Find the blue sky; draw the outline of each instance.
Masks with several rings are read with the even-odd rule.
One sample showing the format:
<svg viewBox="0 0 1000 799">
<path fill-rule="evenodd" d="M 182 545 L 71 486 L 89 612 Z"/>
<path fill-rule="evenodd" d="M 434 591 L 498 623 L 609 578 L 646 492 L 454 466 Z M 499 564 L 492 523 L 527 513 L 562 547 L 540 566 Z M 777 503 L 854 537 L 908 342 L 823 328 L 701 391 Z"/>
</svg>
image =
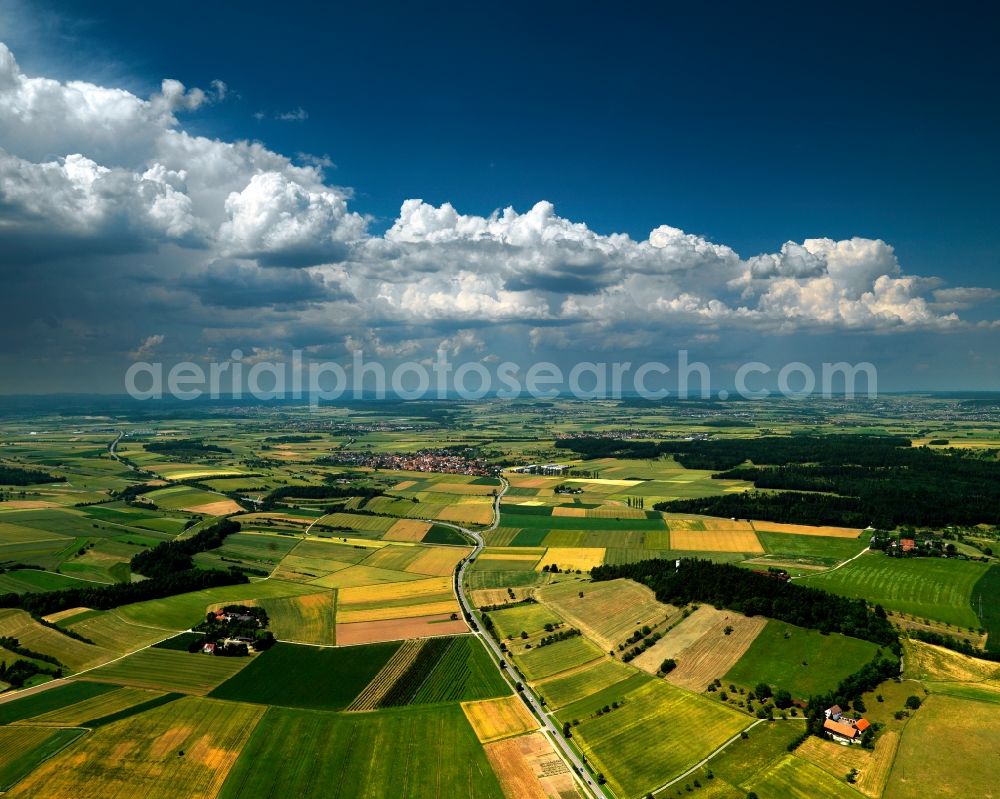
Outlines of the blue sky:
<svg viewBox="0 0 1000 799">
<path fill-rule="evenodd" d="M 460 216 L 482 218 L 510 205 L 523 215 L 542 199 L 554 205 L 553 217 L 584 225 L 595 235 L 625 234 L 641 244 L 662 224 L 748 259 L 812 239 L 883 241 L 894 249 L 892 268 L 857 267 L 867 278 L 915 279 L 904 297 L 878 302 L 877 321 L 862 321 L 849 309 L 832 322 L 811 307 L 802 322 L 816 338 L 801 347 L 810 358 L 831 355 L 844 330 L 855 338 L 847 350 L 879 352 L 901 380 L 919 373 L 921 387 L 997 387 L 997 233 L 1000 163 L 995 144 L 998 110 L 997 14 L 985 4 L 958 4 L 924 15 L 903 4 L 766 5 L 623 4 L 613 8 L 564 3 L 487 5 L 303 4 L 174 2 L 167 11 L 129 2 L 13 4 L 0 19 L 0 38 L 12 51 L 22 74 L 124 89 L 138 98 L 153 98 L 165 77 L 210 92 L 211 80 L 227 84 L 224 96 L 173 105 L 164 128 L 223 142 L 254 140 L 294 165 L 322 164 L 322 185 L 337 188 L 351 212 L 363 217 L 367 251 L 360 257 L 343 229 L 321 256 L 265 255 L 261 247 L 196 244 L 203 257 L 177 266 L 187 285 L 219 286 L 234 274 L 268 307 L 267 297 L 299 297 L 299 318 L 279 308 L 282 337 L 247 343 L 261 348 L 311 345 L 327 357 L 348 336 L 410 355 L 388 342 L 420 339 L 424 347 L 488 325 L 521 334 L 521 352 L 573 348 L 549 333 L 565 326 L 587 351 L 587 336 L 613 327 L 637 347 L 706 341 L 722 363 L 744 353 L 722 345 L 735 318 L 708 310 L 711 299 L 769 317 L 749 329 L 754 350 L 787 353 L 797 331 L 775 330 L 775 319 L 798 313 L 779 304 L 773 286 L 738 278 L 739 264 L 708 286 L 675 278 L 653 290 L 671 315 L 642 336 L 621 321 L 630 314 L 589 308 L 581 324 L 580 300 L 619 290 L 629 274 L 651 270 L 641 253 L 621 255 L 622 281 L 593 277 L 592 252 L 603 252 L 601 241 L 569 248 L 583 262 L 564 269 L 562 256 L 543 255 L 538 270 L 459 249 L 453 236 L 441 253 L 415 255 L 437 244 L 409 232 L 388 239 L 409 252 L 381 261 L 385 270 L 427 275 L 429 262 L 474 261 L 479 276 L 495 268 L 501 282 L 476 292 L 515 291 L 517 312 L 485 318 L 389 315 L 374 325 L 357 320 L 321 332 L 304 306 L 363 297 L 336 269 L 379 279 L 377 240 L 398 224 L 403 201 L 419 198 L 434 209 L 450 203 Z M 240 333 L 196 341 L 205 320 L 147 313 L 160 327 L 129 324 L 116 348 L 111 334 L 93 330 L 94 350 L 106 365 L 157 335 L 178 345 L 175 356 L 234 344 Z M 0 137 L 0 145 L 29 164 L 64 158 L 75 149 L 98 164 L 135 171 L 169 161 L 159 149 L 114 152 L 79 138 L 19 152 Z M 130 263 L 145 262 L 143 298 L 173 290 L 152 284 L 171 243 L 161 237 L 134 248 Z M 817 280 L 838 256 L 811 248 L 824 265 L 757 270 L 768 279 Z M 95 269 L 108 275 L 121 268 L 122 255 L 95 246 Z M 867 288 L 852 277 L 842 289 L 853 303 Z M 330 294 L 309 297 L 304 284 L 320 280 Z M 700 255 L 674 272 L 706 270 Z M 975 289 L 973 294 L 934 296 L 933 291 Z M 955 367 L 954 351 L 977 356 Z M 914 297 L 932 306 L 914 315 Z M 198 300 L 210 315 L 213 301 L 203 294 Z M 441 288 L 427 285 L 422 305 Z M 269 168 L 253 162 L 245 177 Z M 870 258 L 888 264 L 875 247 Z M 939 321 L 955 313 L 961 324 Z"/>
</svg>

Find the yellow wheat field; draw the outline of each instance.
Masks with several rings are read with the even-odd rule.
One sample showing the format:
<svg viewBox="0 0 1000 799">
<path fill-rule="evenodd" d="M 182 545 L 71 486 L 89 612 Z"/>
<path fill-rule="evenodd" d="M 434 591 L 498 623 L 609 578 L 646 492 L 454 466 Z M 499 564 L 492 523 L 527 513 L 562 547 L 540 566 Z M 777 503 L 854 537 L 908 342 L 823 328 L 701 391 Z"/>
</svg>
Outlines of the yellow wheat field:
<svg viewBox="0 0 1000 799">
<path fill-rule="evenodd" d="M 606 552 L 606 548 L 590 548 L 554 547 L 546 550 L 536 566 L 536 570 L 541 571 L 544 566 L 555 564 L 562 570 L 576 570 L 587 571 L 603 563 Z"/>
<path fill-rule="evenodd" d="M 435 616 L 448 615 L 461 612 L 456 598 L 419 603 L 416 599 L 413 604 L 400 606 L 370 607 L 371 606 L 358 607 L 342 606 L 337 610 L 337 624 L 353 624 L 365 622 L 383 621 L 391 619 L 405 619 L 426 616 Z"/>
<path fill-rule="evenodd" d="M 455 523 L 482 524 L 489 524 L 493 519 L 493 510 L 491 504 L 475 504 L 471 505 L 450 505 L 437 514 L 436 519 Z"/>
<path fill-rule="evenodd" d="M 347 587 L 341 589 L 338 594 L 338 602 L 342 607 L 353 604 L 364 603 L 374 604 L 379 602 L 390 601 L 405 598 L 417 600 L 417 598 L 451 591 L 451 577 L 433 577 L 429 578 L 393 583 Z"/>
<path fill-rule="evenodd" d="M 755 530 L 760 531 L 801 535 L 809 535 L 829 537 L 852 538 L 858 538 L 862 531 L 858 529 L 828 526 L 816 526 L 778 523 L 762 521 L 753 521 L 752 525 Z"/>
<path fill-rule="evenodd" d="M 401 519 L 394 523 L 387 533 L 383 536 L 383 540 L 392 541 L 402 541 L 419 542 L 430 529 L 430 523 L 420 521 L 411 519 Z"/>
<path fill-rule="evenodd" d="M 453 573 L 457 564 L 472 550 L 468 548 L 448 547 L 436 547 L 424 549 L 405 569 L 406 572 L 436 576 L 447 576 Z"/>
<path fill-rule="evenodd" d="M 568 506 L 558 506 L 553 509 L 552 516 L 562 517 L 583 518 L 587 516 L 587 510 L 588 509 Z"/>
<path fill-rule="evenodd" d="M 462 708 L 472 727 L 480 741 L 485 743 L 517 735 L 537 729 L 539 724 L 518 696 L 509 696 L 502 698 L 461 703 Z"/>
<path fill-rule="evenodd" d="M 670 541 L 673 549 L 678 550 L 763 553 L 764 549 L 753 531 L 725 530 L 702 531 L 694 530 L 672 530 L 670 534 Z"/>
</svg>

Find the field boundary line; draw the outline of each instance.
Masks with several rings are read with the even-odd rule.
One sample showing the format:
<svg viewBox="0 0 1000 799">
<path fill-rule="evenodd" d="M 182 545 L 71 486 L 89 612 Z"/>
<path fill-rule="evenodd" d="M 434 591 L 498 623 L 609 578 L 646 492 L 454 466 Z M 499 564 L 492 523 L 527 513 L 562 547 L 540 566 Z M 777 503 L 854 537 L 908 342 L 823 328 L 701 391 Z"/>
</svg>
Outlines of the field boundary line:
<svg viewBox="0 0 1000 799">
<path fill-rule="evenodd" d="M 755 727 L 769 719 L 758 719 L 729 739 L 708 755 L 702 760 L 690 768 L 670 781 L 656 788 L 649 792 L 655 797 L 659 793 L 666 790 L 676 784 L 707 764 L 712 759 L 736 741 L 742 738 L 743 734 L 748 732 Z M 769 721 L 806 721 L 805 716 L 785 719 L 772 719 Z"/>
<path fill-rule="evenodd" d="M 863 556 L 867 552 L 872 551 L 868 545 L 858 553 L 850 558 L 828 569 L 821 571 L 817 571 L 813 574 L 799 575 L 790 577 L 791 580 L 800 579 L 807 579 L 816 576 L 828 574 L 841 568 Z"/>
</svg>

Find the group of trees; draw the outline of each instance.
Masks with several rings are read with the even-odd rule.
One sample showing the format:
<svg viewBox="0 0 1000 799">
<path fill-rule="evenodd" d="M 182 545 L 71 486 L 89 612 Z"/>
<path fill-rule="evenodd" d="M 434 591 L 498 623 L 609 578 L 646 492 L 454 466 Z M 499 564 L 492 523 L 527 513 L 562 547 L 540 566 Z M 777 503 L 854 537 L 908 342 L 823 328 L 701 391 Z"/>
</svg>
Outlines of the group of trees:
<svg viewBox="0 0 1000 799">
<path fill-rule="evenodd" d="M 220 547 L 229 535 L 239 532 L 241 525 L 228 519 L 222 519 L 189 538 L 160 543 L 154 548 L 137 553 L 131 560 L 130 565 L 133 572 L 153 578 L 167 576 L 195 568 L 193 557 L 197 553 Z"/>
<path fill-rule="evenodd" d="M 238 656 L 247 655 L 251 646 L 259 652 L 268 649 L 276 642 L 273 634 L 268 628 L 269 618 L 265 608 L 242 605 L 227 605 L 218 612 L 208 612 L 204 621 L 193 629 L 203 635 L 193 640 L 188 647 L 191 652 L 201 651 L 207 642 L 215 645 L 214 654 L 222 656 Z"/>
<path fill-rule="evenodd" d="M 179 439 L 164 441 L 153 441 L 144 444 L 145 451 L 180 458 L 195 458 L 216 455 L 231 454 L 231 450 L 217 445 L 207 444 L 199 440 L 187 439 Z"/>
<path fill-rule="evenodd" d="M 684 441 L 640 441 L 593 438 L 564 439 L 555 443 L 587 458 L 607 457 L 648 458 L 671 456 L 687 468 L 713 470 L 715 478 L 751 481 L 759 491 L 661 503 L 654 506 L 657 510 L 808 524 L 872 525 L 889 529 L 905 524 L 932 526 L 959 524 L 1000 523 L 1000 464 L 994 451 L 912 447 L 909 438 L 892 436 L 834 435 L 798 435 L 737 439 L 715 439 Z M 777 491 L 814 493 L 773 493 Z"/>
<path fill-rule="evenodd" d="M 281 501 L 289 498 L 308 499 L 344 499 L 356 497 L 361 497 L 366 501 L 384 494 L 383 489 L 372 486 L 346 485 L 316 485 L 312 486 L 282 486 L 275 489 L 268 494 L 260 504 L 260 510 L 272 510 Z"/>
<path fill-rule="evenodd" d="M 842 680 L 834 691 L 810 697 L 807 703 L 806 712 L 809 733 L 822 736 L 825 717 L 825 709 L 835 704 L 846 708 L 853 703 L 856 710 L 861 710 L 860 701 L 862 694 L 872 690 L 886 680 L 899 675 L 899 659 L 886 657 L 880 649 L 871 661 L 857 671 Z"/>
<path fill-rule="evenodd" d="M 627 564 L 606 564 L 594 568 L 591 573 L 595 581 L 625 577 L 647 585 L 661 602 L 681 606 L 694 602 L 706 602 L 751 616 L 761 615 L 824 632 L 837 632 L 871 641 L 884 646 L 899 647 L 897 634 L 880 606 L 871 607 L 862 599 L 852 599 L 831 594 L 825 591 L 778 580 L 729 564 L 717 564 L 707 560 L 682 559 L 678 569 L 674 560 L 654 559 Z"/>
<path fill-rule="evenodd" d="M 65 482 L 66 477 L 53 475 L 40 470 L 22 468 L 6 464 L 0 464 L 0 485 L 17 486 L 24 486 L 38 484 Z"/>
<path fill-rule="evenodd" d="M 215 570 L 190 569 L 137 582 L 66 589 L 41 593 L 9 593 L 0 595 L 0 607 L 22 609 L 36 616 L 42 616 L 77 607 L 105 610 L 136 602 L 162 598 L 178 594 L 226 585 L 246 583 L 249 578 L 233 568 L 227 571 Z"/>
</svg>

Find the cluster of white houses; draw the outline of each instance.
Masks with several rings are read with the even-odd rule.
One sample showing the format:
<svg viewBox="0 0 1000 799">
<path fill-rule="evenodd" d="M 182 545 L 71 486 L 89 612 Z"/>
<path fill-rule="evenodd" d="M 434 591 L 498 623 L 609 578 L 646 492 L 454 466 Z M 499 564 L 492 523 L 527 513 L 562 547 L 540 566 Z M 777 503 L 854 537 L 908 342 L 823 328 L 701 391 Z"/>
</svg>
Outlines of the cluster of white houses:
<svg viewBox="0 0 1000 799">
<path fill-rule="evenodd" d="M 552 463 L 548 464 L 532 464 L 510 468 L 511 473 L 526 474 L 537 474 L 551 476 L 557 476 L 565 473 L 571 468 L 567 465 Z"/>
<path fill-rule="evenodd" d="M 860 743 L 863 733 L 870 727 L 870 723 L 865 719 L 861 718 L 855 719 L 844 716 L 843 712 L 839 705 L 835 705 L 825 710 L 825 718 L 823 729 L 834 741 L 847 744 Z"/>
</svg>

